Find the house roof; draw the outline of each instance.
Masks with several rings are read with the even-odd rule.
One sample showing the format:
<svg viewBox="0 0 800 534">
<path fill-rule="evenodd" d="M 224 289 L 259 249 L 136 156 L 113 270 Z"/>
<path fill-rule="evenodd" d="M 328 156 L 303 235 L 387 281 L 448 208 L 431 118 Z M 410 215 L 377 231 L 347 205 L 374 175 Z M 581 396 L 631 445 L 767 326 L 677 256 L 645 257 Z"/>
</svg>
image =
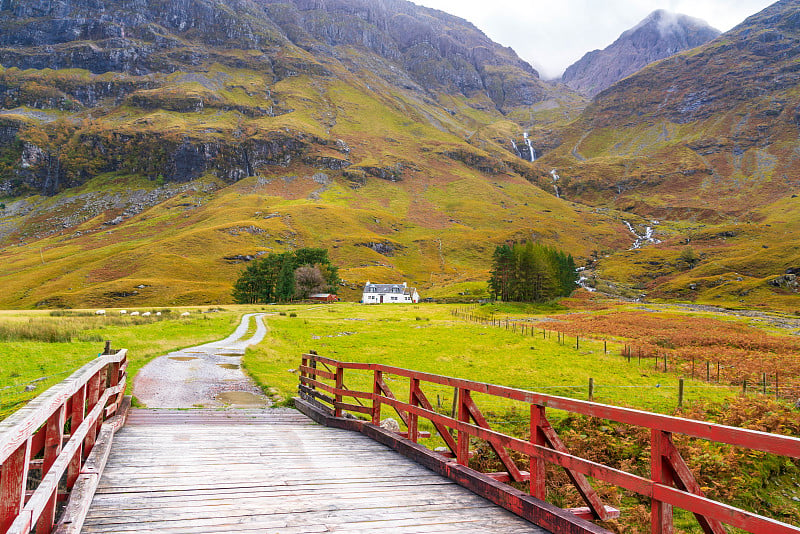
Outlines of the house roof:
<svg viewBox="0 0 800 534">
<path fill-rule="evenodd" d="M 364 287 L 364 292 L 385 293 L 401 293 L 407 288 L 402 284 L 377 284 L 368 282 Z"/>
<path fill-rule="evenodd" d="M 364 287 L 363 292 L 376 293 L 390 293 L 412 295 L 416 292 L 416 288 L 408 287 L 406 283 L 400 284 L 379 284 L 367 282 Z"/>
</svg>

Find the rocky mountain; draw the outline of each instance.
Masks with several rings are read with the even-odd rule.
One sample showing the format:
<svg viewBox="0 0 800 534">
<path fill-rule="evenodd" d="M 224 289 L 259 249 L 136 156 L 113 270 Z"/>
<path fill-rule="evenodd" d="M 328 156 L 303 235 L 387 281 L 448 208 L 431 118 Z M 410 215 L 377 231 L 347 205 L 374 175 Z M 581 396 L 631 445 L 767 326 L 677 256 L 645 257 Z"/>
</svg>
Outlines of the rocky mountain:
<svg viewBox="0 0 800 534">
<path fill-rule="evenodd" d="M 526 234 L 553 241 L 563 234 L 577 254 L 588 255 L 596 240 L 614 242 L 617 238 L 606 217 L 576 211 L 530 183 L 532 153 L 514 152 L 512 139 L 524 146 L 529 124 L 551 125 L 573 115 L 585 102 L 573 92 L 541 81 L 534 69 L 464 20 L 400 0 L 69 0 L 29 1 L 0 0 L 0 254 L 6 267 L 0 274 L 7 290 L 0 300 L 4 306 L 48 306 L 216 303 L 229 301 L 231 285 L 243 262 L 269 252 L 302 246 L 326 246 L 353 288 L 366 279 L 406 280 L 424 288 L 485 287 L 485 270 L 494 243 Z M 599 226 L 596 237 L 579 244 L 576 236 Z M 554 213 L 564 222 L 556 227 L 546 222 Z M 39 261 L 30 263 L 32 246 L 39 251 Z"/>
<path fill-rule="evenodd" d="M 197 305 L 229 303 L 231 287 L 244 263 L 265 254 L 306 246 L 327 247 L 346 282 L 341 292 L 352 297 L 365 280 L 408 281 L 426 296 L 483 295 L 494 246 L 503 242 L 536 239 L 569 250 L 601 289 L 636 297 L 641 294 L 732 305 L 742 300 L 791 309 L 797 288 L 776 280 L 800 264 L 796 191 L 797 96 L 798 0 L 780 2 L 721 38 L 650 65 L 599 94 L 591 104 L 565 85 L 546 83 L 512 51 L 492 42 L 466 21 L 400 0 L 0 0 L 0 275 L 2 307 Z"/>
<path fill-rule="evenodd" d="M 654 293 L 690 299 L 704 298 L 768 302 L 766 283 L 800 264 L 800 240 L 798 210 L 800 163 L 797 156 L 797 140 L 800 133 L 800 68 L 800 1 L 780 0 L 704 46 L 685 51 L 648 66 L 597 95 L 578 120 L 562 132 L 564 143 L 544 156 L 540 170 L 542 184 L 547 183 L 549 168 L 558 167 L 562 193 L 577 201 L 629 211 L 659 223 L 655 228 L 663 243 L 646 251 L 631 252 L 606 265 L 612 270 L 636 256 L 640 267 L 628 270 L 629 279 Z M 675 273 L 677 254 L 687 246 L 704 251 L 704 260 L 695 268 Z"/>
<path fill-rule="evenodd" d="M 702 20 L 662 10 L 656 10 L 634 27 L 626 31 L 613 43 L 604 49 L 589 52 L 578 61 L 566 69 L 561 79 L 565 84 L 586 96 L 593 97 L 618 81 L 636 72 L 650 63 L 670 56 L 679 52 L 699 46 L 716 38 L 721 33 Z"/>
</svg>

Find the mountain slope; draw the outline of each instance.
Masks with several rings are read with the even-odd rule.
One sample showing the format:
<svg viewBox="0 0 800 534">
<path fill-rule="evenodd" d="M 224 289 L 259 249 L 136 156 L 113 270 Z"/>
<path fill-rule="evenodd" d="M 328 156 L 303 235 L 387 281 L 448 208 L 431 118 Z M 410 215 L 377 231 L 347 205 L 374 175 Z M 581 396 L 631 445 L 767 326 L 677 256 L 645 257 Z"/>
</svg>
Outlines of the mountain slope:
<svg viewBox="0 0 800 534">
<path fill-rule="evenodd" d="M 584 55 L 579 61 L 568 67 L 562 77 L 562 82 L 579 92 L 588 96 L 593 97 L 618 81 L 634 73 L 649 64 L 677 53 L 706 43 L 717 37 L 721 33 L 709 25 L 705 21 L 684 15 L 671 13 L 663 10 L 656 10 L 633 28 L 622 33 L 616 41 L 602 50 L 595 50 Z"/>
<path fill-rule="evenodd" d="M 510 50 L 496 45 L 465 21 L 406 2 L 327 1 L 161 0 L 126 2 L 75 0 L 38 4 L 4 0 L 0 14 L 0 201 L 0 278 L 7 289 L 0 297 L 0 307 L 227 303 L 231 285 L 244 261 L 265 253 L 303 246 L 329 247 L 351 289 L 366 280 L 406 280 L 431 291 L 483 291 L 493 246 L 508 239 L 538 238 L 567 247 L 577 256 L 588 259 L 593 250 L 622 247 L 627 241 L 621 223 L 552 197 L 530 182 L 534 167 L 511 150 L 509 139 L 523 139 L 523 122 L 570 113 L 580 98 L 545 83 Z"/>
<path fill-rule="evenodd" d="M 781 0 L 710 43 L 654 63 L 599 94 L 576 122 L 561 132 L 563 143 L 544 157 L 539 172 L 543 184 L 549 181 L 548 171 L 556 166 L 562 179 L 560 186 L 567 198 L 632 212 L 659 222 L 661 245 L 616 258 L 606 264 L 629 282 L 658 295 L 723 302 L 758 302 L 766 306 L 771 300 L 796 298 L 797 286 L 769 284 L 800 264 L 800 238 L 796 218 L 786 206 L 796 206 L 799 192 L 797 145 L 800 126 L 796 111 L 800 108 L 800 69 L 800 1 Z M 683 273 L 677 266 L 679 252 L 689 244 L 702 256 L 700 265 Z"/>
</svg>

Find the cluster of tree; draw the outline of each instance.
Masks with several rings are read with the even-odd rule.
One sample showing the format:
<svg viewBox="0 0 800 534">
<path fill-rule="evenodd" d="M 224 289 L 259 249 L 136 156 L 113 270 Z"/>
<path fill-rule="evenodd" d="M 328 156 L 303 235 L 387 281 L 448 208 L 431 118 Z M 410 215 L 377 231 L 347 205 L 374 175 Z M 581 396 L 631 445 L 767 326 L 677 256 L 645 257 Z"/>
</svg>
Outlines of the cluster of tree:
<svg viewBox="0 0 800 534">
<path fill-rule="evenodd" d="M 489 283 L 490 289 L 495 299 L 506 301 L 531 302 L 544 302 L 562 296 L 568 296 L 575 290 L 578 277 L 574 261 L 571 255 L 555 248 L 538 243 L 527 242 L 510 246 L 506 244 L 497 247 L 493 256 L 493 266 Z"/>
<path fill-rule="evenodd" d="M 237 303 L 248 304 L 278 302 L 284 302 L 296 299 L 305 299 L 316 293 L 336 293 L 339 285 L 338 268 L 331 263 L 326 249 L 302 248 L 297 250 L 283 253 L 272 253 L 249 263 L 234 285 L 233 296 Z"/>
</svg>

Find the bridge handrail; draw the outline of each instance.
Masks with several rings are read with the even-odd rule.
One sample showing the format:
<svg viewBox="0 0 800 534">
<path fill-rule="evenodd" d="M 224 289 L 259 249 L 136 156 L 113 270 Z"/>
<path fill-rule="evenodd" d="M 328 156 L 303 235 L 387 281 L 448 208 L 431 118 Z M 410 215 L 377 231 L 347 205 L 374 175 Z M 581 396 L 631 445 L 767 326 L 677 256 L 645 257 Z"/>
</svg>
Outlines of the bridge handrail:
<svg viewBox="0 0 800 534">
<path fill-rule="evenodd" d="M 469 435 L 488 441 L 509 473 L 492 474 L 499 481 L 530 481 L 530 494 L 544 501 L 544 466 L 547 462 L 564 467 L 589 507 L 586 517 L 607 520 L 612 510 L 604 505 L 586 479 L 586 475 L 641 494 L 652 499 L 652 533 L 672 533 L 672 506 L 678 506 L 694 513 L 706 533 L 725 533 L 722 522 L 754 533 L 799 534 L 800 528 L 706 498 L 684 460 L 672 442 L 672 434 L 679 434 L 800 459 L 800 438 L 769 433 L 538 393 L 502 386 L 405 369 L 376 363 L 343 362 L 314 354 L 303 354 L 300 369 L 300 392 L 305 398 L 330 404 L 333 416 L 341 417 L 346 410 L 372 416 L 372 425 L 379 425 L 381 405 L 385 404 L 395 409 L 407 428 L 407 437 L 415 442 L 419 439 L 418 418 L 423 417 L 432 423 L 459 464 L 467 466 L 469 457 Z M 651 477 L 645 478 L 571 455 L 546 418 L 545 411 L 547 407 L 651 429 Z M 474 392 L 526 403 L 530 406 L 530 442 L 492 430 L 471 397 Z M 452 417 L 436 412 L 422 390 L 422 382 L 452 387 L 456 390 L 458 415 Z M 355 391 L 347 388 L 344 379 L 344 370 L 372 372 L 373 392 Z M 398 401 L 383 378 L 388 374 L 409 379 L 409 402 Z M 531 473 L 520 471 L 505 449 L 511 449 L 530 457 Z M 353 397 L 359 404 L 344 403 L 343 397 Z M 369 400 L 372 406 L 363 406 L 360 400 Z M 457 437 L 451 437 L 450 430 L 455 431 Z"/>
<path fill-rule="evenodd" d="M 49 532 L 53 529 L 60 480 L 67 472 L 67 490 L 71 489 L 77 479 L 98 435 L 101 423 L 114 414 L 122 401 L 126 383 L 127 350 L 123 349 L 111 354 L 104 354 L 83 366 L 65 380 L 51 387 L 22 408 L 0 423 L 0 534 L 29 533 L 35 526 L 37 532 Z M 28 474 L 31 469 L 41 470 L 41 480 L 32 492 L 26 491 Z M 64 433 L 68 424 L 71 434 Z"/>
</svg>

